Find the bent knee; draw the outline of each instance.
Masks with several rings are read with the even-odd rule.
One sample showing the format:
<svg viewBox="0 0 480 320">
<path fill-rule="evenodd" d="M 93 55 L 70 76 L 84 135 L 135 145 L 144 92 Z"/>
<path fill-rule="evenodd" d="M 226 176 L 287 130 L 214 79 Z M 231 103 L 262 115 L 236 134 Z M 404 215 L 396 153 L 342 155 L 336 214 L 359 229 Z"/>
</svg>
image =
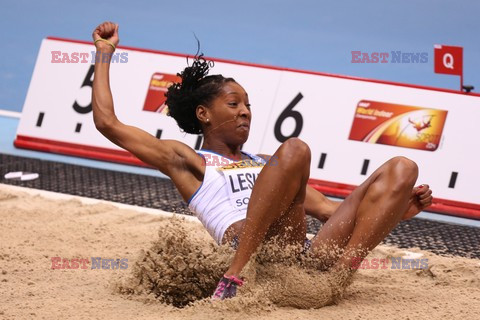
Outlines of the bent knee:
<svg viewBox="0 0 480 320">
<path fill-rule="evenodd" d="M 287 161 L 300 162 L 304 163 L 306 162 L 310 163 L 311 152 L 309 146 L 305 142 L 298 138 L 290 138 L 284 142 L 279 148 L 280 154 L 283 159 Z"/>
<path fill-rule="evenodd" d="M 400 188 L 405 187 L 413 187 L 418 177 L 418 170 L 419 172 L 418 166 L 415 162 L 405 157 L 400 156 L 393 158 L 389 161 L 391 170 L 395 176 L 396 185 Z"/>
</svg>

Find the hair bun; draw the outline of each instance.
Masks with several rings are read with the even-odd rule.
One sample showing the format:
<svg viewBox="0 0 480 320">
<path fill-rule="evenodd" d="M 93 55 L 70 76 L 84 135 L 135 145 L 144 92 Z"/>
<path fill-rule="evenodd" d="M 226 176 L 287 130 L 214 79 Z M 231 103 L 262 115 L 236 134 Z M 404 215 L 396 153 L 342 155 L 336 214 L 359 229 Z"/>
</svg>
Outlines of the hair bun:
<svg viewBox="0 0 480 320">
<path fill-rule="evenodd" d="M 176 74 L 182 78 L 182 82 L 179 89 L 184 90 L 193 91 L 199 86 L 201 81 L 207 76 L 210 70 L 214 65 L 214 61 L 208 61 L 203 58 L 203 54 L 194 57 L 194 60 L 191 66 L 186 67 L 180 74 Z M 188 56 L 187 58 L 187 65 L 188 63 Z"/>
<path fill-rule="evenodd" d="M 208 75 L 210 68 L 214 66 L 214 62 L 205 60 L 202 53 L 199 55 L 195 55 L 194 60 L 191 66 L 187 66 L 182 72 L 177 74 L 183 81 L 171 85 L 168 89 L 166 95 L 166 104 L 168 107 L 168 115 L 174 118 L 181 129 L 185 132 L 193 134 L 202 134 L 202 126 L 196 115 L 196 108 L 200 105 L 208 105 L 221 91 L 225 82 L 236 81 L 231 78 L 226 78 L 221 75 Z"/>
</svg>

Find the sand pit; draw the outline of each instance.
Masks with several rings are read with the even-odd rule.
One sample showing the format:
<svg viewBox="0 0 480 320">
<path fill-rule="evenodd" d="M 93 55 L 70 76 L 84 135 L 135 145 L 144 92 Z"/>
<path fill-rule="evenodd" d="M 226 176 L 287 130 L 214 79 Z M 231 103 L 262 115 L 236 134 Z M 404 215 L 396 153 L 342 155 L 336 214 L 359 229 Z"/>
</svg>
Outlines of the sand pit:
<svg viewBox="0 0 480 320">
<path fill-rule="evenodd" d="M 173 220 L 160 216 L 124 209 L 108 204 L 86 204 L 76 200 L 55 200 L 23 192 L 0 183 L 0 319 L 101 319 L 105 318 L 152 319 L 318 319 L 357 319 L 361 318 L 378 319 L 391 318 L 402 319 L 477 318 L 480 311 L 480 260 L 440 256 L 414 249 L 408 251 L 424 254 L 422 258 L 428 259 L 428 269 L 418 270 L 371 269 L 359 270 L 340 300 L 329 301 L 335 293 L 329 287 L 325 274 L 314 274 L 291 265 L 272 264 L 264 266 L 253 266 L 246 272 L 251 281 L 242 289 L 240 297 L 213 305 L 208 301 L 198 301 L 198 296 L 207 296 L 232 253 L 230 249 L 217 247 L 198 223 Z M 405 255 L 404 250 L 380 245 L 368 258 L 383 259 Z M 280 282 L 261 281 L 265 274 L 283 277 Z M 329 304 L 318 309 L 300 309 L 290 306 L 298 304 L 303 306 Z M 191 300 L 197 300 L 192 306 L 177 308 L 171 305 L 172 301 L 181 306 Z M 280 293 L 268 296 L 264 290 L 273 287 Z M 92 258 L 101 259 L 95 263 Z"/>
</svg>

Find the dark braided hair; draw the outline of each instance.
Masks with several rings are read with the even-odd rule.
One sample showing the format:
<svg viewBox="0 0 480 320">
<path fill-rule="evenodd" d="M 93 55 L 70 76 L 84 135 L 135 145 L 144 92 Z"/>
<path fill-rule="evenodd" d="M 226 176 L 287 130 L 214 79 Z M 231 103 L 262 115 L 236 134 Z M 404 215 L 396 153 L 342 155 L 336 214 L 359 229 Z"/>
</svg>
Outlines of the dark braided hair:
<svg viewBox="0 0 480 320">
<path fill-rule="evenodd" d="M 221 75 L 212 75 L 208 76 L 209 69 L 214 66 L 213 61 L 208 61 L 203 58 L 203 54 L 195 56 L 194 60 L 191 66 L 187 66 L 181 73 L 177 74 L 183 80 L 179 83 L 176 83 L 170 86 L 166 94 L 166 104 L 168 107 L 168 115 L 174 118 L 181 129 L 187 133 L 196 134 L 203 133 L 201 124 L 196 115 L 196 109 L 199 104 L 208 105 L 220 92 L 223 86 L 227 82 L 235 82 L 234 78 L 226 78 Z"/>
</svg>

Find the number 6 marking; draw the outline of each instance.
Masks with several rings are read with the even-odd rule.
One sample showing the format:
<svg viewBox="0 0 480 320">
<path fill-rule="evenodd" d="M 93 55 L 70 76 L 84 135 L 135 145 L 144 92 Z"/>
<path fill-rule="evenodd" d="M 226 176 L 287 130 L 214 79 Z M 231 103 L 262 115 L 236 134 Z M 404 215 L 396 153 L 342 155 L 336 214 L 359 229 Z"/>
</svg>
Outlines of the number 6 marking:
<svg viewBox="0 0 480 320">
<path fill-rule="evenodd" d="M 302 93 L 298 93 L 297 95 L 288 105 L 282 112 L 276 122 L 274 128 L 274 134 L 277 140 L 283 143 L 289 138 L 294 137 L 298 137 L 302 131 L 303 125 L 303 119 L 301 113 L 298 111 L 294 111 L 293 109 L 303 97 Z M 285 119 L 290 118 L 288 117 L 292 117 L 295 121 L 296 125 L 294 130 L 292 134 L 288 136 L 284 136 L 281 131 L 281 127 Z"/>
</svg>

